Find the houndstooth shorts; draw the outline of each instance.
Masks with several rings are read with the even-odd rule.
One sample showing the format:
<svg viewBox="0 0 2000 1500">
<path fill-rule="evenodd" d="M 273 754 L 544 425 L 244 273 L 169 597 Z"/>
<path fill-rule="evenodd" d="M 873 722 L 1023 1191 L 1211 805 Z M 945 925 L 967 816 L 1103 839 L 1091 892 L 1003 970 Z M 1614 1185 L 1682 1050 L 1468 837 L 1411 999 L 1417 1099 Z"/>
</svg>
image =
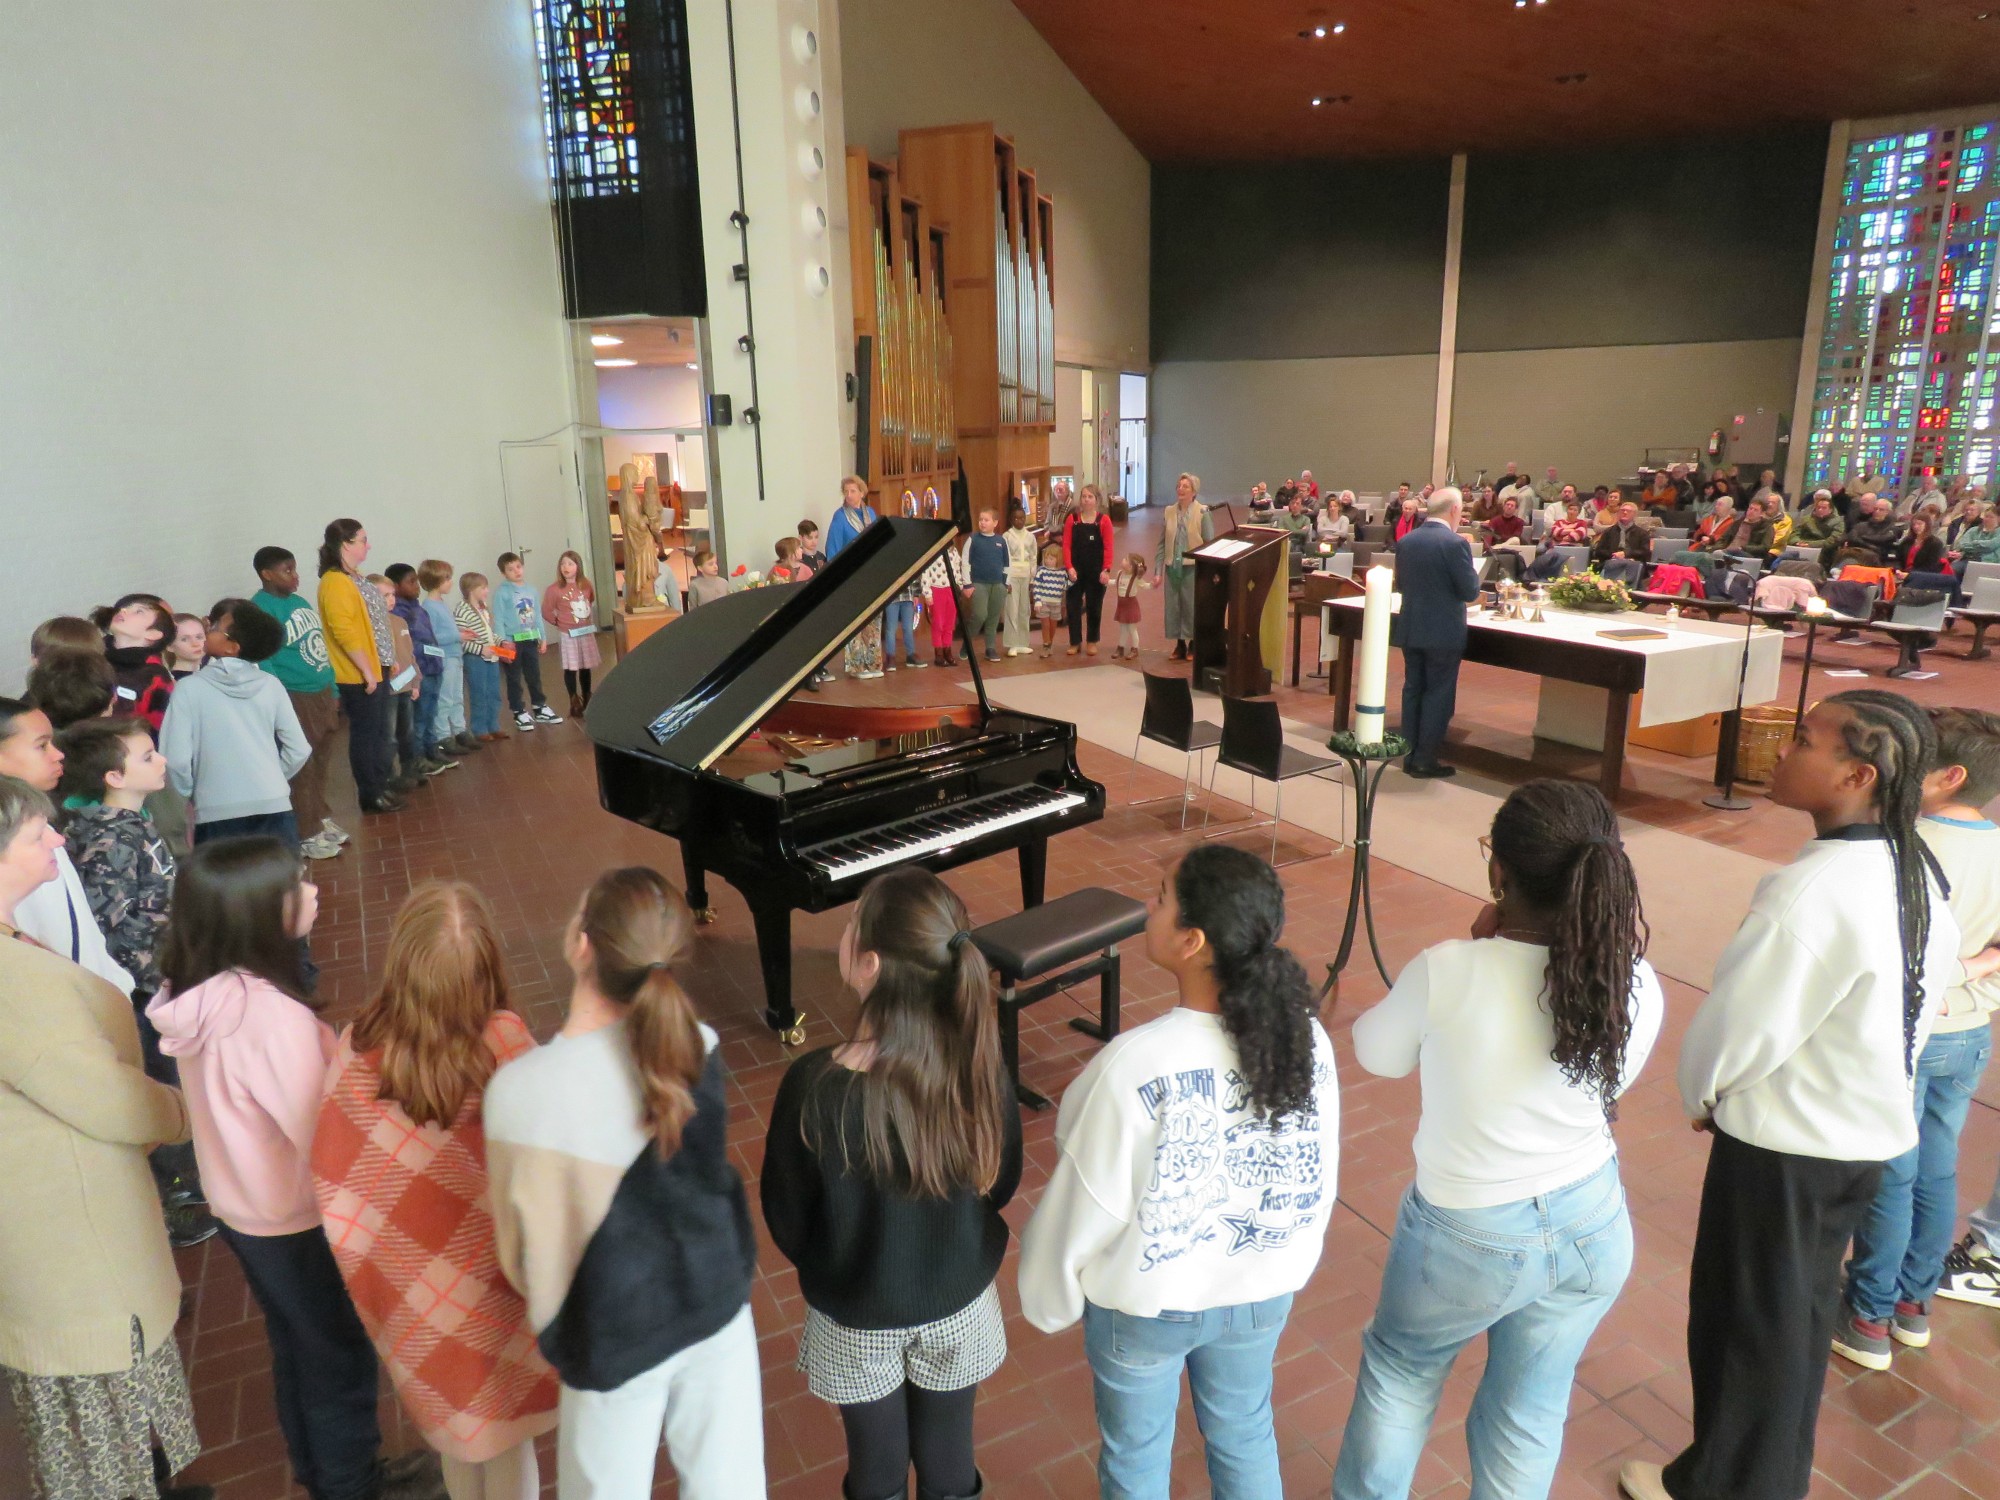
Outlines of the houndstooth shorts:
<svg viewBox="0 0 2000 1500">
<path fill-rule="evenodd" d="M 946 1392 L 977 1384 L 998 1370 L 1007 1355 L 1003 1314 L 995 1288 L 991 1284 L 978 1298 L 946 1317 L 915 1327 L 872 1330 L 851 1329 L 808 1307 L 796 1367 L 807 1374 L 809 1389 L 815 1396 L 840 1406 L 878 1401 L 895 1393 L 906 1381 L 926 1390 Z"/>
</svg>

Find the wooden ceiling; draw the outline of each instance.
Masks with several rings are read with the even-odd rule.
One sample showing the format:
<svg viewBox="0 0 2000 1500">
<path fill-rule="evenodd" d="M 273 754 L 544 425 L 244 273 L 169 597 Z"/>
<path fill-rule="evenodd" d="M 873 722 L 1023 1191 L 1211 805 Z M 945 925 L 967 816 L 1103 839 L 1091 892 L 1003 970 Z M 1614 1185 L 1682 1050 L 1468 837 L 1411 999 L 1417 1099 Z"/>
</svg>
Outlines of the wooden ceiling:
<svg viewBox="0 0 2000 1500">
<path fill-rule="evenodd" d="M 1236 161 L 1513 150 L 1885 115 L 2000 101 L 2000 0 L 1525 0 L 1044 0 L 1014 2 L 1142 153 L 1152 161 Z"/>
</svg>

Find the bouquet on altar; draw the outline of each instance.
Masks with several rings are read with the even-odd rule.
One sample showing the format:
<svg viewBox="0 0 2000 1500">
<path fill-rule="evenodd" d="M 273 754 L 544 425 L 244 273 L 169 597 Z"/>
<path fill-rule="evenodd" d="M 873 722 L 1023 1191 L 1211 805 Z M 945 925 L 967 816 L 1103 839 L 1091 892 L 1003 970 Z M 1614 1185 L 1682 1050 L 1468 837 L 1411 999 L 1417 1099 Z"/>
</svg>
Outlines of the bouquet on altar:
<svg viewBox="0 0 2000 1500">
<path fill-rule="evenodd" d="M 1633 610 L 1637 608 L 1626 586 L 1592 571 L 1566 575 L 1548 585 L 1548 598 L 1551 603 L 1560 607 L 1608 612 Z"/>
</svg>

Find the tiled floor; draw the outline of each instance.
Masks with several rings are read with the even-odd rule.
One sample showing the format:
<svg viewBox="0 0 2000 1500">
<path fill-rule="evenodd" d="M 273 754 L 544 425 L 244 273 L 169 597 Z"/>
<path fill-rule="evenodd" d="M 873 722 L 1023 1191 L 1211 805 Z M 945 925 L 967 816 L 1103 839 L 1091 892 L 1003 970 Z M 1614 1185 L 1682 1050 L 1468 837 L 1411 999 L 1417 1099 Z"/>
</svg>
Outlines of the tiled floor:
<svg viewBox="0 0 2000 1500">
<path fill-rule="evenodd" d="M 559 1024 L 565 991 L 557 937 L 581 890 L 607 864 L 645 861 L 679 874 L 671 843 L 598 810 L 587 737 L 571 725 L 488 747 L 388 819 L 359 820 L 341 774 L 352 849 L 319 866 L 323 917 L 315 938 L 331 1020 L 344 1021 L 374 981 L 394 911 L 414 882 L 437 875 L 471 879 L 491 898 L 506 932 L 515 1004 L 542 1036 Z M 1609 1496 L 1624 1457 L 1671 1455 L 1688 1436 L 1690 1400 L 1682 1349 L 1688 1255 L 1705 1145 L 1684 1123 L 1672 1079 L 1678 1043 L 1699 993 L 1670 983 L 1670 1019 L 1650 1066 L 1625 1102 L 1618 1132 L 1639 1241 L 1633 1277 L 1578 1370 L 1557 1496 Z M 1357 965 L 1330 1013 L 1344 1091 L 1339 1203 L 1319 1270 L 1297 1301 L 1276 1368 L 1277 1420 L 1288 1496 L 1326 1495 L 1397 1202 L 1410 1177 L 1416 1082 L 1371 1079 L 1352 1065 L 1346 1027 L 1383 987 Z M 1836 1360 L 1821 1422 L 1815 1497 L 2000 1497 L 2000 1313 L 1940 1302 L 1933 1348 L 1899 1356 L 1894 1374 L 1858 1376 Z M 231 1500 L 266 1500 L 289 1493 L 260 1325 L 232 1257 L 216 1241 L 180 1256 L 188 1309 L 182 1325 L 205 1452 L 193 1472 Z M 1081 1497 L 1095 1493 L 1090 1388 L 1078 1330 L 1045 1337 L 1010 1316 L 1011 1359 L 981 1392 L 980 1461 L 995 1497 Z M 737 1159 L 747 1178 L 757 1174 L 765 1119 L 788 1056 L 758 1020 L 762 997 L 746 910 L 732 890 L 716 885 L 720 921 L 703 932 L 685 984 L 725 1041 Z M 767 1462 L 774 1496 L 823 1500 L 838 1496 L 844 1448 L 835 1412 L 809 1395 L 791 1366 L 802 1308 L 795 1275 L 766 1242 L 752 1301 L 764 1348 Z M 1172 791 L 1173 781 L 1085 744 L 1082 768 L 1111 789 L 1106 819 L 1051 845 L 1049 894 L 1097 884 L 1144 896 L 1185 845 L 1171 801 L 1134 809 L 1125 799 Z M 1731 822 L 1698 806 L 1704 768 L 1639 751 L 1627 813 L 1782 859 L 1805 831 L 1797 816 L 1764 804 Z M 1509 780 L 1525 777 L 1532 700 L 1513 675 L 1468 668 L 1461 694 L 1459 756 Z M 1394 849 L 1380 849 L 1376 906 L 1391 971 L 1427 944 L 1462 933 L 1475 911 L 1472 899 L 1394 868 Z M 1288 868 L 1289 943 L 1315 972 L 1336 947 L 1350 869 L 1345 853 Z M 833 1038 L 852 1016 L 833 962 L 843 911 L 796 920 L 797 990 L 814 1046 Z M 1095 992 L 1051 999 L 1027 1015 L 1022 1042 L 1026 1081 L 1056 1096 L 1085 1063 L 1094 1045 L 1062 1023 L 1091 1009 Z M 1472 1346 L 1451 1379 L 1415 1489 L 1423 1497 L 1468 1494 L 1463 1426 L 1482 1360 Z M 980 922 L 1014 911 L 1019 897 L 1011 858 L 964 868 L 949 877 Z M 1967 1128 L 1962 1197 L 1983 1200 L 2000 1155 L 1992 1087 Z M 1915 689 L 1935 701 L 1996 701 L 2000 667 L 1947 658 L 1943 677 Z M 1127 1024 L 1154 1017 L 1171 1003 L 1171 984 L 1129 945 L 1123 994 Z M 1052 1166 L 1052 1112 L 1027 1118 L 1028 1168 L 1008 1219 L 1023 1224 Z M 1174 1470 L 1176 1496 L 1207 1493 L 1192 1417 L 1184 1412 Z M 890 677 L 874 691 L 904 701 L 944 701 L 956 693 L 929 672 Z M 25 1494 L 15 1434 L 0 1413 L 0 1495 Z M 1286 691 L 1287 716 L 1324 720 L 1324 697 Z M 417 1445 L 386 1393 L 382 1410 L 392 1449 Z M 1061 669 L 1057 660 L 1009 663 L 1001 672 Z M 1015 1307 L 1011 1259 L 1000 1277 L 1003 1300 Z M 1546 752 L 1537 770 L 1583 769 Z"/>
</svg>

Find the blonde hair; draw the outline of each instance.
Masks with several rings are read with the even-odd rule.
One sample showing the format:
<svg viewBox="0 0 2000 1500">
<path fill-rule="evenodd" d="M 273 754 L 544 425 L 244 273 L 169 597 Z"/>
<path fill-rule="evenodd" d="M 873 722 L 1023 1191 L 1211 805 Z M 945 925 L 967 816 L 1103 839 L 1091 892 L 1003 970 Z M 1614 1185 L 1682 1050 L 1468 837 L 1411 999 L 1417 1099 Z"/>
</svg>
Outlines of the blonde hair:
<svg viewBox="0 0 2000 1500">
<path fill-rule="evenodd" d="M 477 572 L 468 572 L 460 577 L 459 581 L 462 598 L 469 603 L 473 594 L 478 588 L 488 586 L 489 581 L 485 574 Z"/>
<path fill-rule="evenodd" d="M 681 893 L 650 867 L 628 867 L 603 873 L 586 894 L 576 925 L 590 943 L 597 989 L 626 1013 L 627 1035 L 641 1081 L 644 1124 L 662 1159 L 672 1156 L 680 1144 L 683 1129 L 695 1111 L 694 1091 L 703 1071 L 707 1049 L 691 1003 L 672 972 L 686 956 L 693 936 L 693 917 Z"/>
<path fill-rule="evenodd" d="M 426 593 L 434 592 L 450 581 L 454 573 L 452 565 L 440 559 L 426 559 L 418 565 L 417 575 L 420 588 Z"/>
<path fill-rule="evenodd" d="M 1184 471 L 1177 476 L 1177 488 L 1180 481 L 1188 481 L 1194 495 L 1198 497 L 1201 490 L 1201 482 L 1198 476 Z"/>
<path fill-rule="evenodd" d="M 492 909 L 477 889 L 463 881 L 429 881 L 417 887 L 404 903 L 391 930 L 382 984 L 352 1025 L 351 1040 L 356 1053 L 380 1052 L 380 1098 L 397 1103 L 415 1124 L 449 1127 L 482 1091 L 496 1064 L 483 1036 L 488 1023 L 508 1002 L 508 984 Z"/>
</svg>

